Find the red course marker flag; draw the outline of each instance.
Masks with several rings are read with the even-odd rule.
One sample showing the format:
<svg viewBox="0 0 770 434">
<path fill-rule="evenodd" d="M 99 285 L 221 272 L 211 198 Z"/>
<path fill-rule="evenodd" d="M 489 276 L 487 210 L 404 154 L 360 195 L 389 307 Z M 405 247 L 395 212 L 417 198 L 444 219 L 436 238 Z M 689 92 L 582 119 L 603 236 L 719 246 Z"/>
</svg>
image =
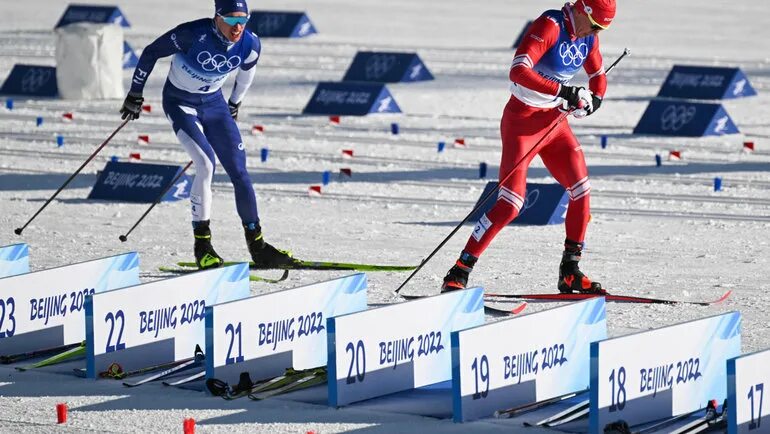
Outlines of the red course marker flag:
<svg viewBox="0 0 770 434">
<path fill-rule="evenodd" d="M 322 193 L 322 189 L 320 185 L 311 185 L 308 189 L 308 194 L 311 196 L 320 196 Z"/>
<path fill-rule="evenodd" d="M 139 135 L 137 141 L 139 145 L 148 145 L 150 141 L 149 135 Z"/>
<path fill-rule="evenodd" d="M 75 118 L 74 117 L 73 113 L 69 112 L 67 112 L 63 114 L 62 117 L 64 121 L 71 121 Z"/>
<path fill-rule="evenodd" d="M 142 111 L 147 113 L 151 113 L 152 109 L 151 105 L 147 104 L 142 106 Z"/>
<path fill-rule="evenodd" d="M 130 153 L 129 155 L 129 159 L 134 160 L 141 160 L 141 156 L 140 153 Z"/>
<path fill-rule="evenodd" d="M 341 168 L 340 171 L 340 175 L 343 175 L 348 177 L 352 177 L 352 169 L 348 168 Z"/>
<path fill-rule="evenodd" d="M 340 123 L 340 116 L 330 116 L 329 118 L 329 122 L 333 125 L 339 125 Z"/>
<path fill-rule="evenodd" d="M 682 160 L 681 151 L 672 150 L 669 154 L 669 160 Z"/>
<path fill-rule="evenodd" d="M 354 154 L 354 151 L 351 149 L 344 149 L 343 148 L 342 153 L 343 158 L 353 158 Z"/>
<path fill-rule="evenodd" d="M 463 148 L 467 147 L 466 143 L 464 138 L 456 138 L 454 142 L 454 146 L 457 147 L 463 147 Z"/>
<path fill-rule="evenodd" d="M 256 124 L 252 126 L 251 133 L 253 135 L 264 133 L 264 127 L 261 125 L 256 125 Z"/>
<path fill-rule="evenodd" d="M 753 141 L 745 141 L 743 144 L 743 150 L 746 151 L 754 151 L 755 149 L 755 145 Z"/>
</svg>

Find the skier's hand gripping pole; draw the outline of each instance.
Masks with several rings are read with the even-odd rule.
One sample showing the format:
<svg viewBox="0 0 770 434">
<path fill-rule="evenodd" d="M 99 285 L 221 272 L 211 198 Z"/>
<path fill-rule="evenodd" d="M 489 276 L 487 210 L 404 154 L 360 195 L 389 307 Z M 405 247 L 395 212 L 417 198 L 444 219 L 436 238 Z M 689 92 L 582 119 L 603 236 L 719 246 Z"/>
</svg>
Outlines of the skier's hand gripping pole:
<svg viewBox="0 0 770 434">
<path fill-rule="evenodd" d="M 111 140 L 129 121 L 131 119 L 125 119 L 113 132 L 88 158 L 64 183 L 43 205 L 23 226 L 15 229 L 14 232 L 17 235 L 21 235 L 23 231 L 50 203 L 80 172 Z"/>
<path fill-rule="evenodd" d="M 477 205 L 465 217 L 435 249 L 425 258 L 401 284 L 395 291 L 397 294 L 423 267 L 454 235 L 470 218 L 478 210 L 496 193 L 500 185 L 506 182 L 516 171 L 521 163 L 529 158 L 530 154 L 536 150 L 541 142 L 547 138 L 557 127 L 573 110 L 569 110 L 560 115 L 551 127 L 545 133 L 525 156 L 515 164 L 513 168 L 508 175 L 499 181 L 496 187 L 483 196 Z M 626 56 L 630 54 L 630 50 L 626 47 L 622 54 L 606 69 L 605 74 L 607 74 Z"/>
</svg>

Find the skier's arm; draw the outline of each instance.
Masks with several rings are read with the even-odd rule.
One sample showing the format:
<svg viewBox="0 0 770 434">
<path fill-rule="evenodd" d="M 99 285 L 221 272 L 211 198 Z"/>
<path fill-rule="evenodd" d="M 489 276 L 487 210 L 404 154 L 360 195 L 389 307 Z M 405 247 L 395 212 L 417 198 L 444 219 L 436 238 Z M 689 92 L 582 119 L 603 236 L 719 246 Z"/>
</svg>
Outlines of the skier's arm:
<svg viewBox="0 0 770 434">
<path fill-rule="evenodd" d="M 253 81 L 256 71 L 255 67 L 258 61 L 261 51 L 261 45 L 258 38 L 252 34 L 252 46 L 249 54 L 238 71 L 236 77 L 234 86 L 230 96 L 229 101 L 232 105 L 240 105 L 246 93 Z"/>
<path fill-rule="evenodd" d="M 551 47 L 555 44 L 558 39 L 560 31 L 559 24 L 553 19 L 547 16 L 542 15 L 532 23 L 517 50 L 509 73 L 509 77 L 511 81 L 531 90 L 552 95 L 558 95 L 560 88 L 560 84 L 554 81 L 546 79 L 537 73 L 532 68 Z"/>
<path fill-rule="evenodd" d="M 583 66 L 589 78 L 589 89 L 591 93 L 601 99 L 605 95 L 607 84 L 603 60 L 599 48 L 599 41 L 598 36 L 596 36 L 591 50 L 588 54 L 587 58 Z"/>
<path fill-rule="evenodd" d="M 186 52 L 191 47 L 193 39 L 193 35 L 184 25 L 180 25 L 159 37 L 145 48 L 140 57 L 134 72 L 130 89 L 129 94 L 142 95 L 144 86 L 158 59 L 172 55 L 181 52 Z"/>
</svg>

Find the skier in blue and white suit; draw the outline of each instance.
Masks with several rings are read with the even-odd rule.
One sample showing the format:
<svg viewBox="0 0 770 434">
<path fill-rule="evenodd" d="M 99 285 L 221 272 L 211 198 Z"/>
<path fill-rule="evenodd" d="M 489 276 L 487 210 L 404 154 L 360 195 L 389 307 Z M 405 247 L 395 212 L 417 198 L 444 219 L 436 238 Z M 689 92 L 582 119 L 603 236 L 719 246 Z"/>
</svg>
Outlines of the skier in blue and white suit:
<svg viewBox="0 0 770 434">
<path fill-rule="evenodd" d="M 273 267 L 290 264 L 294 261 L 288 253 L 276 249 L 264 241 L 259 220 L 255 194 L 246 166 L 246 153 L 236 121 L 240 105 L 254 77 L 261 49 L 259 37 L 244 28 L 250 16 L 245 0 L 215 0 L 215 17 L 202 19 L 181 24 L 158 38 L 144 49 L 134 73 L 130 89 L 121 110 L 123 119 L 138 119 L 142 108 L 144 86 L 158 58 L 174 56 L 163 91 L 163 108 L 178 139 L 192 158 L 196 172 L 191 192 L 192 220 L 195 242 L 194 250 L 197 266 L 202 269 L 221 266 L 224 262 L 211 245 L 210 217 L 212 205 L 211 185 L 217 156 L 234 186 L 237 211 L 242 221 L 249 250 L 253 260 L 260 267 Z M 236 80 L 228 101 L 224 99 L 221 88 L 230 73 L 237 70 Z"/>
</svg>

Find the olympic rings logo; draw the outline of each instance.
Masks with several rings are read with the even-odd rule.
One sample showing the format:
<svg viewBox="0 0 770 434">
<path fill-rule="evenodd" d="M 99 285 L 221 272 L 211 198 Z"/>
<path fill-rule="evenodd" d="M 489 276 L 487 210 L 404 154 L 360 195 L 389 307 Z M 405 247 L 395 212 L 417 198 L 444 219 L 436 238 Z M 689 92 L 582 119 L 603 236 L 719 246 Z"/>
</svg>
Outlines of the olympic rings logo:
<svg viewBox="0 0 770 434">
<path fill-rule="evenodd" d="M 365 66 L 365 75 L 367 79 L 378 79 L 380 78 L 390 71 L 396 62 L 396 57 L 392 55 L 376 54 L 368 59 Z"/>
<path fill-rule="evenodd" d="M 693 120 L 697 110 L 695 106 L 673 105 L 669 105 L 663 112 L 661 116 L 661 129 L 664 131 L 677 131 Z"/>
<path fill-rule="evenodd" d="M 559 54 L 562 60 L 563 65 L 568 66 L 580 67 L 585 60 L 588 54 L 588 46 L 584 42 L 578 45 L 562 42 L 559 47 Z"/>
<path fill-rule="evenodd" d="M 21 87 L 23 92 L 28 93 L 33 93 L 37 91 L 47 83 L 53 75 L 51 70 L 46 68 L 30 68 L 21 79 Z"/>
<path fill-rule="evenodd" d="M 257 29 L 258 33 L 268 36 L 272 35 L 284 25 L 286 21 L 286 15 L 282 14 L 264 14 L 258 19 L 257 24 Z"/>
<path fill-rule="evenodd" d="M 229 58 L 221 54 L 212 55 L 209 51 L 202 51 L 197 55 L 197 60 L 201 65 L 204 70 L 209 72 L 216 71 L 220 73 L 226 73 L 240 66 L 241 62 L 241 58 L 237 55 Z"/>
<path fill-rule="evenodd" d="M 539 199 L 540 191 L 536 189 L 527 193 L 527 195 L 522 208 L 522 212 L 534 206 L 538 199 Z"/>
</svg>

